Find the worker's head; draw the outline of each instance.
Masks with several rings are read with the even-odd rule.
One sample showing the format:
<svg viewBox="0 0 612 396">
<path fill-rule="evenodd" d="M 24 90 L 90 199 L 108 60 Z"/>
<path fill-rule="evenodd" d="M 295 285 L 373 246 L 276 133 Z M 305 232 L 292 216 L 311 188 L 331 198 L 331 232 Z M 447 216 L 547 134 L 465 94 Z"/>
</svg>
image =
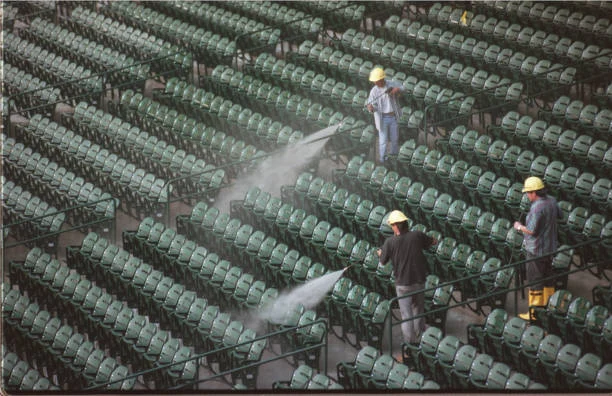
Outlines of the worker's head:
<svg viewBox="0 0 612 396">
<path fill-rule="evenodd" d="M 369 81 L 373 83 L 378 86 L 384 86 L 385 84 L 385 73 L 383 69 L 379 67 L 375 67 L 370 73 L 369 77 Z"/>
<path fill-rule="evenodd" d="M 530 201 L 533 201 L 539 197 L 545 196 L 546 194 L 545 186 L 543 182 L 539 177 L 532 176 L 525 179 L 524 186 L 522 190 L 523 193 L 526 193 Z"/>
<path fill-rule="evenodd" d="M 387 222 L 391 227 L 395 235 L 399 235 L 402 232 L 406 231 L 408 219 L 404 213 L 398 210 L 395 210 L 390 213 L 388 217 Z"/>
</svg>

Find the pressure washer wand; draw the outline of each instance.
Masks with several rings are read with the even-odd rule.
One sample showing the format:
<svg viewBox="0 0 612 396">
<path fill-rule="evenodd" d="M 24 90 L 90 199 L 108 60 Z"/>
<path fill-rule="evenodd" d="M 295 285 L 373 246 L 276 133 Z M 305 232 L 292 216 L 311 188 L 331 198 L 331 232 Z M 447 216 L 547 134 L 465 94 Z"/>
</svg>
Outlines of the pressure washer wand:
<svg viewBox="0 0 612 396">
<path fill-rule="evenodd" d="M 393 88 L 391 87 L 390 87 L 381 94 L 376 97 L 372 99 L 372 101 L 366 103 L 363 107 L 365 108 L 369 105 L 376 101 L 383 96 L 390 93 Z"/>
</svg>

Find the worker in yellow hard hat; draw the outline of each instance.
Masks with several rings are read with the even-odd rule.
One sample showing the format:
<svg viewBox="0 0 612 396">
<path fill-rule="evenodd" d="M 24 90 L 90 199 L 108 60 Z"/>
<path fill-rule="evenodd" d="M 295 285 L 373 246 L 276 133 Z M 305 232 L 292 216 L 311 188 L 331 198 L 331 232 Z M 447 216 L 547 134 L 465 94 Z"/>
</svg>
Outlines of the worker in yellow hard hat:
<svg viewBox="0 0 612 396">
<path fill-rule="evenodd" d="M 386 239 L 382 247 L 378 252 L 380 263 L 384 265 L 391 261 L 396 285 L 396 293 L 398 297 L 404 296 L 409 293 L 424 289 L 425 279 L 429 272 L 426 259 L 422 251 L 438 243 L 435 239 L 420 231 L 409 231 L 408 219 L 405 214 L 398 210 L 394 210 L 388 215 L 387 222 L 392 228 L 394 235 Z M 411 320 L 407 320 L 424 313 L 424 293 L 418 293 L 398 300 L 401 316 L 403 321 L 401 325 L 404 341 L 411 343 L 417 343 L 425 327 L 425 322 L 423 317 Z"/>
<path fill-rule="evenodd" d="M 399 133 L 398 122 L 402 115 L 401 110 L 401 106 L 397 103 L 398 96 L 403 90 L 403 84 L 386 78 L 385 72 L 381 67 L 376 67 L 370 72 L 369 79 L 374 85 L 370 91 L 366 104 L 368 111 L 374 114 L 375 124 L 379 134 L 378 153 L 378 163 L 383 164 L 387 153 L 387 144 L 390 143 L 389 152 L 390 155 L 397 155 L 399 151 Z"/>
<path fill-rule="evenodd" d="M 516 220 L 513 227 L 524 235 L 523 246 L 526 259 L 526 279 L 529 285 L 529 307 L 546 305 L 549 297 L 554 293 L 554 279 L 543 279 L 552 276 L 552 265 L 553 255 L 541 257 L 558 249 L 558 232 L 557 219 L 561 217 L 561 211 L 555 198 L 548 195 L 544 183 L 540 178 L 533 176 L 527 178 L 524 183 L 523 193 L 525 193 L 531 203 L 530 209 L 527 216 L 525 225 Z M 534 320 L 533 315 L 528 313 L 518 315 L 525 320 Z"/>
</svg>

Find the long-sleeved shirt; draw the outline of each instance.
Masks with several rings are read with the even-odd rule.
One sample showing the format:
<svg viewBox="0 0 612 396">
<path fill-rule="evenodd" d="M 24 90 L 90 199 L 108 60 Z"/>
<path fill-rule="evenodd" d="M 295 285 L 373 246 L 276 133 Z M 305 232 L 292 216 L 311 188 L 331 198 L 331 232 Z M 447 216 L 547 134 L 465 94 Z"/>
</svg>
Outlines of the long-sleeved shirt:
<svg viewBox="0 0 612 396">
<path fill-rule="evenodd" d="M 390 88 L 399 88 L 402 92 L 404 89 L 402 84 L 393 80 L 385 80 L 385 87 L 379 87 L 374 85 L 370 91 L 366 104 L 371 104 L 374 108 L 374 113 L 375 123 L 377 130 L 380 130 L 380 121 L 383 114 L 387 113 L 394 112 L 397 120 L 399 121 L 402 115 L 401 107 L 398 105 L 397 98 L 385 92 Z"/>
</svg>

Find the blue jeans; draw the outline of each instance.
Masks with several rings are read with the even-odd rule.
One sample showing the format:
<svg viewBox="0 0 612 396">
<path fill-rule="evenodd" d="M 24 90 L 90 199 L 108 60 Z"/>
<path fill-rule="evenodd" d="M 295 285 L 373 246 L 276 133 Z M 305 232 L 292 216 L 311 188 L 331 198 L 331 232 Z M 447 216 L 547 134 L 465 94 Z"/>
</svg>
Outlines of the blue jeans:
<svg viewBox="0 0 612 396">
<path fill-rule="evenodd" d="M 404 298 L 398 300 L 399 307 L 402 320 L 405 320 L 424 313 L 424 294 L 421 292 L 408 297 Z M 421 334 L 425 328 L 425 317 L 421 317 L 416 319 L 406 321 L 401 323 L 402 332 L 405 342 L 414 343 L 418 342 Z M 396 293 L 398 297 L 402 296 L 407 294 L 424 288 L 424 284 L 419 283 L 408 286 L 396 286 Z"/>
<path fill-rule="evenodd" d="M 387 148 L 388 141 L 390 141 L 390 154 L 394 155 L 398 154 L 399 150 L 398 141 L 399 137 L 398 130 L 398 124 L 397 120 L 394 115 L 387 115 L 383 114 L 381 118 L 381 123 L 379 133 L 379 160 L 381 163 L 385 161 L 384 160 Z"/>
</svg>

